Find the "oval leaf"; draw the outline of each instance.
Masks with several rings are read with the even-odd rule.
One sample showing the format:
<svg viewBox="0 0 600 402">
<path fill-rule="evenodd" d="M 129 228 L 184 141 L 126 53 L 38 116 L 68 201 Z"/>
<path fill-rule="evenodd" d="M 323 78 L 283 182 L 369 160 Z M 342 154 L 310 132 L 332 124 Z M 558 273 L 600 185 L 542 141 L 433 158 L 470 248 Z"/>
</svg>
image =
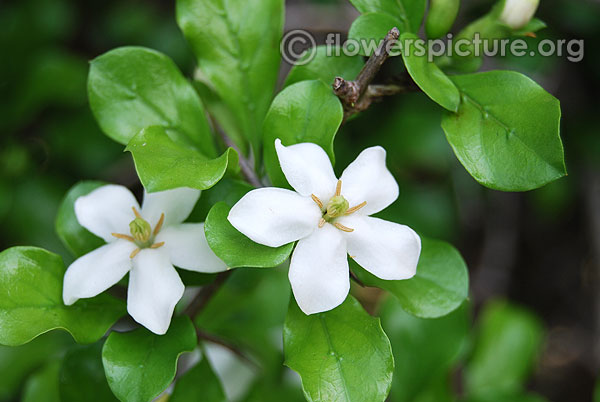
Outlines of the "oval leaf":
<svg viewBox="0 0 600 402">
<path fill-rule="evenodd" d="M 290 86 L 281 91 L 274 100 L 264 122 L 264 151 L 265 167 L 273 185 L 280 187 L 288 186 L 287 181 L 281 170 L 275 149 L 274 141 L 278 138 L 287 146 L 304 142 L 312 142 L 322 147 L 328 154 L 331 160 L 334 161 L 333 142 L 334 138 L 343 118 L 343 108 L 337 96 L 333 94 L 331 87 L 320 81 L 314 80 L 312 81 L 303 81 Z"/>
<path fill-rule="evenodd" d="M 301 375 L 304 394 L 308 401 L 340 401 L 348 402 L 371 401 L 384 401 L 390 389 L 394 365 L 390 342 L 381 327 L 379 319 L 371 317 L 353 297 L 349 296 L 344 303 L 331 311 L 307 316 L 299 308 L 292 297 L 284 326 L 284 342 L 285 364 Z"/>
<path fill-rule="evenodd" d="M 131 140 L 126 149 L 132 153 L 138 175 L 143 185 L 149 192 L 160 191 L 181 187 L 188 187 L 202 190 L 212 187 L 224 176 L 228 169 L 233 170 L 237 168 L 238 155 L 234 149 L 228 148 L 222 155 L 215 159 L 208 159 L 202 154 L 193 148 L 177 143 L 170 138 L 164 128 L 159 126 L 154 126 L 144 129 Z"/>
<path fill-rule="evenodd" d="M 0 328 L 0 344 L 12 346 L 24 344 L 43 333 L 59 328 L 67 330 L 78 343 L 91 343 L 100 339 L 118 318 L 125 314 L 125 307 L 123 302 L 104 294 L 91 299 L 83 299 L 71 306 L 64 306 L 62 298 L 63 277 L 66 269 L 60 256 L 35 247 L 13 247 L 0 253 L 0 320 L 3 324 Z"/>
<path fill-rule="evenodd" d="M 308 80 L 319 80 L 327 85 L 331 85 L 336 77 L 341 77 L 347 80 L 354 80 L 363 67 L 364 63 L 363 58 L 359 56 L 350 56 L 346 55 L 343 48 L 323 45 L 315 48 L 307 50 L 300 58 L 297 64 L 293 66 L 285 82 L 286 87 L 295 83 Z M 309 57 L 313 57 L 313 59 L 304 65 L 304 61 Z"/>
<path fill-rule="evenodd" d="M 91 61 L 88 82 L 88 94 L 91 108 L 101 128 L 108 136 L 125 145 L 142 129 L 149 126 L 159 125 L 165 128 L 171 137 L 183 143 L 194 144 L 207 156 L 214 157 L 216 153 L 209 127 L 200 99 L 192 86 L 183 76 L 172 60 L 164 54 L 142 47 L 122 47 L 110 51 Z"/>
<path fill-rule="evenodd" d="M 227 219 L 231 207 L 224 202 L 219 202 L 212 207 L 206 219 L 204 227 L 207 241 L 214 253 L 226 263 L 229 268 L 244 267 L 274 267 L 284 262 L 290 255 L 294 245 L 293 243 L 274 248 L 262 245 L 254 242 L 238 231 L 231 225 Z"/>
<path fill-rule="evenodd" d="M 182 353 L 191 351 L 197 346 L 197 339 L 195 329 L 189 318 L 184 315 L 174 319 L 167 333 L 161 336 L 152 333 L 144 328 L 125 333 L 111 332 L 102 350 L 102 359 L 108 383 L 113 392 L 121 401 L 134 402 L 149 402 L 167 388 L 175 376 L 178 358 Z"/>
<path fill-rule="evenodd" d="M 359 54 L 366 56 L 372 55 L 377 49 L 381 42 L 392 28 L 396 27 L 402 30 L 403 24 L 399 19 L 388 14 L 378 13 L 367 13 L 358 17 L 352 24 L 348 34 L 349 42 L 345 45 L 349 51 L 355 51 L 354 46 L 358 46 L 360 50 Z M 389 56 L 398 56 L 398 52 L 391 52 Z"/>
<path fill-rule="evenodd" d="M 362 281 L 369 286 L 376 286 L 388 291 L 398 298 L 404 310 L 413 315 L 424 318 L 437 318 L 448 314 L 458 308 L 468 296 L 468 273 L 466 265 L 459 252 L 449 244 L 442 241 L 422 238 L 422 249 L 416 275 L 412 278 L 407 280 L 387 281 L 378 278 L 354 264 L 353 269 Z"/>
<path fill-rule="evenodd" d="M 493 189 L 508 191 L 525 191 L 537 188 L 566 175 L 563 146 L 559 134 L 560 118 L 561 114 L 559 101 L 530 79 L 520 73 L 507 71 L 493 71 L 488 72 L 451 77 L 461 94 L 462 98 L 458 113 L 447 113 L 444 117 L 442 123 L 447 139 L 461 163 L 478 182 Z"/>
<path fill-rule="evenodd" d="M 426 95 L 441 106 L 448 110 L 455 112 L 457 111 L 460 103 L 460 93 L 450 78 L 434 63 L 429 61 L 426 49 L 420 54 L 417 48 L 415 41 L 420 40 L 417 35 L 410 33 L 403 33 L 401 39 L 403 46 L 402 57 L 408 72 L 417 85 L 421 88 Z"/>
<path fill-rule="evenodd" d="M 106 183 L 98 181 L 84 181 L 78 183 L 71 188 L 63 200 L 59 208 L 55 224 L 56 232 L 63 243 L 75 257 L 79 257 L 105 244 L 103 240 L 90 232 L 79 224 L 74 211 L 74 203 L 78 197 L 89 194 L 92 191 L 106 184 Z"/>
<path fill-rule="evenodd" d="M 402 31 L 407 32 L 418 32 L 424 16 L 427 4 L 427 0 L 349 0 L 357 9 L 361 14 L 370 13 L 379 13 L 388 14 L 400 20 L 403 24 L 397 27 Z"/>
<path fill-rule="evenodd" d="M 197 58 L 199 71 L 195 76 L 213 90 L 229 110 L 228 116 L 235 118 L 239 130 L 253 144 L 255 155 L 259 155 L 262 122 L 273 96 L 280 63 L 279 43 L 282 35 L 284 11 L 283 0 L 242 0 L 224 2 L 215 0 L 178 0 L 176 13 L 178 23 Z M 230 125 L 230 122 L 225 122 L 222 126 Z"/>
</svg>

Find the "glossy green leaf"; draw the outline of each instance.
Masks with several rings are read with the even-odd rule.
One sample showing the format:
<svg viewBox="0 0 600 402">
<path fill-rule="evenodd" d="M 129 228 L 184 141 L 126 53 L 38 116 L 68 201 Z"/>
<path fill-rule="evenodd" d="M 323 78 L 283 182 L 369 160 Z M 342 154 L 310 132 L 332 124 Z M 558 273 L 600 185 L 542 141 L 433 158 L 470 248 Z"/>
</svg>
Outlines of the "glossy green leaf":
<svg viewBox="0 0 600 402">
<path fill-rule="evenodd" d="M 91 345 L 79 346 L 74 347 L 69 350 L 64 357 L 60 370 L 60 397 L 62 402 L 105 402 L 118 401 L 109 388 L 102 363 L 102 341 Z"/>
<path fill-rule="evenodd" d="M 57 255 L 36 247 L 13 247 L 0 253 L 0 320 L 3 324 L 0 328 L 0 344 L 12 346 L 24 344 L 41 334 L 59 328 L 68 331 L 78 343 L 91 343 L 101 338 L 117 319 L 125 314 L 125 306 L 123 302 L 105 294 L 89 299 L 83 299 L 71 306 L 64 306 L 62 298 L 62 289 L 63 277 L 66 269 L 61 258 Z"/>
<path fill-rule="evenodd" d="M 195 77 L 215 92 L 234 117 L 239 131 L 253 144 L 255 155 L 259 155 L 261 136 L 262 122 L 273 96 L 280 63 L 279 44 L 283 29 L 284 9 L 284 0 L 238 0 L 224 2 L 220 0 L 178 0 L 176 13 L 178 23 L 197 58 L 199 70 Z"/>
<path fill-rule="evenodd" d="M 227 400 L 220 382 L 207 360 L 204 356 L 201 361 L 193 367 L 177 380 L 172 394 L 169 399 L 169 402 L 188 402 L 192 401 L 213 402 L 226 402 Z"/>
<path fill-rule="evenodd" d="M 73 186 L 69 191 L 63 200 L 58 211 L 55 224 L 56 231 L 63 243 L 75 257 L 79 257 L 99 247 L 105 243 L 102 239 L 94 235 L 80 225 L 76 217 L 74 210 L 74 203 L 78 197 L 89 194 L 92 191 L 107 183 L 96 181 L 82 181 Z"/>
<path fill-rule="evenodd" d="M 457 16 L 460 5 L 460 0 L 431 0 L 430 3 L 425 25 L 425 29 L 427 37 L 432 39 L 444 36 L 451 28 Z"/>
<path fill-rule="evenodd" d="M 413 278 L 406 280 L 388 281 L 380 279 L 355 265 L 355 272 L 364 283 L 370 286 L 376 286 L 388 291 L 398 298 L 404 310 L 415 316 L 423 318 L 435 318 L 444 316 L 455 310 L 464 302 L 468 295 L 468 273 L 466 265 L 459 252 L 449 244 L 445 242 L 426 238 L 422 238 L 422 248 L 416 274 Z"/>
<path fill-rule="evenodd" d="M 59 376 L 60 362 L 57 361 L 50 363 L 29 377 L 25 384 L 22 397 L 20 402 L 38 402 L 42 401 L 47 402 L 63 402 L 60 397 L 59 390 Z"/>
<path fill-rule="evenodd" d="M 404 45 L 402 53 L 402 57 L 408 72 L 411 77 L 426 95 L 441 106 L 450 111 L 456 112 L 460 104 L 460 93 L 450 78 L 434 63 L 428 61 L 428 54 L 424 52 L 420 54 L 415 41 L 419 39 L 417 35 L 410 33 L 405 33 L 401 35 L 401 40 Z"/>
<path fill-rule="evenodd" d="M 287 186 L 287 181 L 281 170 L 275 149 L 274 141 L 278 138 L 287 146 L 304 142 L 312 142 L 322 147 L 328 154 L 331 160 L 334 161 L 333 142 L 334 138 L 343 118 L 343 108 L 337 96 L 333 94 L 331 87 L 320 81 L 314 80 L 312 81 L 303 81 L 287 87 L 277 95 L 265 119 L 264 126 L 264 159 L 266 170 L 274 186 L 281 187 Z"/>
<path fill-rule="evenodd" d="M 394 355 L 395 367 L 391 393 L 392 400 L 405 401 L 424 400 L 430 393 L 425 390 L 441 388 L 439 392 L 443 393 L 445 389 L 444 384 L 436 384 L 440 378 L 447 378 L 449 370 L 459 355 L 467 340 L 470 326 L 469 308 L 466 304 L 444 317 L 435 319 L 425 319 L 415 317 L 405 312 L 396 298 L 388 298 L 381 307 L 380 314 L 382 325 L 391 342 Z"/>
<path fill-rule="evenodd" d="M 141 328 L 125 333 L 111 332 L 102 350 L 102 359 L 107 380 L 110 387 L 119 400 L 126 402 L 149 402 L 167 388 L 175 376 L 178 357 L 185 352 L 191 352 L 197 344 L 195 328 L 187 316 L 181 316 L 172 320 L 170 328 L 165 335 L 156 335 L 145 329 Z"/>
<path fill-rule="evenodd" d="M 244 267 L 274 267 L 284 262 L 290 255 L 294 245 L 293 243 L 274 248 L 255 243 L 232 226 L 227 219 L 231 207 L 224 202 L 219 202 L 213 206 L 206 219 L 205 226 L 205 234 L 209 245 L 216 255 L 224 261 L 229 268 Z"/>
<path fill-rule="evenodd" d="M 360 50 L 359 53 L 364 56 L 369 56 L 373 54 L 387 34 L 392 28 L 396 27 L 401 29 L 402 23 L 399 19 L 388 14 L 378 13 L 366 13 L 358 17 L 351 25 L 348 35 L 348 41 L 346 45 L 349 51 L 356 51 L 354 46 L 358 46 Z M 391 52 L 390 56 L 398 56 L 400 52 Z"/>
<path fill-rule="evenodd" d="M 561 111 L 559 101 L 530 79 L 520 73 L 507 71 L 493 71 L 482 73 L 458 76 L 451 78 L 461 93 L 462 99 L 458 113 L 446 113 L 441 124 L 448 140 L 460 162 L 477 181 L 490 188 L 506 191 L 525 191 L 540 187 L 565 175 L 564 153 L 559 131 Z"/>
<path fill-rule="evenodd" d="M 200 98 L 192 86 L 183 76 L 172 60 L 163 54 L 150 49 L 139 47 L 122 47 L 110 51 L 91 61 L 88 82 L 88 94 L 91 108 L 102 130 L 116 141 L 126 145 L 141 129 L 156 125 L 162 126 L 174 141 L 195 145 L 205 156 L 214 157 L 216 153 L 209 127 Z"/>
<path fill-rule="evenodd" d="M 300 374 L 306 399 L 310 401 L 343 401 L 347 402 L 372 401 L 384 401 L 390 389 L 394 365 L 390 342 L 382 329 L 378 318 L 371 317 L 353 297 L 349 296 L 344 303 L 331 311 L 307 316 L 300 310 L 295 301 L 291 300 L 284 327 L 284 342 L 285 364 Z"/>
<path fill-rule="evenodd" d="M 181 187 L 187 187 L 199 189 L 207 189 L 216 184 L 225 174 L 229 170 L 235 170 L 237 166 L 238 156 L 236 151 L 231 148 L 215 159 L 208 159 L 195 149 L 178 143 L 172 140 L 162 126 L 152 126 L 144 129 L 131 140 L 126 149 L 132 153 L 138 175 L 145 188 L 150 192 L 166 190 Z"/>
<path fill-rule="evenodd" d="M 472 396 L 481 397 L 500 395 L 506 395 L 520 392 L 532 370 L 539 353 L 543 337 L 543 330 L 541 324 L 537 318 L 529 312 L 517 307 L 501 302 L 495 302 L 488 305 L 482 313 L 475 341 L 473 354 L 465 369 L 465 384 L 467 393 Z"/>
<path fill-rule="evenodd" d="M 418 32 L 424 15 L 427 4 L 427 0 L 350 0 L 360 13 L 379 13 L 388 14 L 400 20 L 402 25 L 397 27 L 403 32 Z"/>
<path fill-rule="evenodd" d="M 327 85 L 331 85 L 336 77 L 341 77 L 347 80 L 354 80 L 363 67 L 364 63 L 363 58 L 357 55 L 353 56 L 346 55 L 342 47 L 331 47 L 324 45 L 315 48 L 307 50 L 299 59 L 297 64 L 293 66 L 285 81 L 285 87 L 301 81 L 312 80 L 319 80 Z M 309 57 L 313 58 L 307 63 L 306 61 Z"/>
</svg>

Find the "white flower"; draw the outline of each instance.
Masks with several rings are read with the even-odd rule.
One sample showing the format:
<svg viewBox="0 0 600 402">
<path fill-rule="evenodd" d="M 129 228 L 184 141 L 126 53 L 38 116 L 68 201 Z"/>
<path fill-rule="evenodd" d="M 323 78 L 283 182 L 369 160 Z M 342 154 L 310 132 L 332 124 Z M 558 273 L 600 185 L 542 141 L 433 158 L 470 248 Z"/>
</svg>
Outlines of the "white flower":
<svg viewBox="0 0 600 402">
<path fill-rule="evenodd" d="M 275 145 L 282 170 L 294 191 L 278 188 L 260 188 L 247 193 L 230 211 L 228 219 L 235 228 L 255 242 L 275 248 L 299 239 L 290 261 L 289 278 L 295 298 L 300 308 L 308 315 L 333 309 L 344 301 L 349 291 L 349 270 L 347 254 L 366 270 L 384 280 L 398 280 L 410 278 L 415 275 L 421 247 L 420 237 L 409 227 L 368 216 L 384 209 L 397 199 L 399 190 L 395 180 L 385 165 L 386 151 L 380 147 L 367 148 L 345 169 L 339 181 L 335 176 L 329 158 L 322 148 L 313 143 L 303 143 L 285 147 L 277 139 Z"/>
<path fill-rule="evenodd" d="M 136 199 L 127 188 L 117 185 L 105 185 L 76 200 L 74 207 L 77 219 L 83 227 L 105 240 L 107 244 L 79 258 L 68 267 L 64 277 L 63 300 L 66 305 L 71 305 L 81 298 L 94 297 L 118 282 L 129 272 L 127 307 L 129 313 L 136 321 L 160 336 L 167 331 L 175 306 L 184 293 L 184 286 L 173 265 L 193 271 L 210 273 L 224 271 L 228 267 L 210 250 L 205 237 L 203 223 L 182 223 L 190 214 L 200 195 L 200 191 L 188 188 L 183 188 L 153 193 L 145 193 L 141 211 Z"/>
<path fill-rule="evenodd" d="M 505 24 L 514 29 L 519 29 L 528 24 L 533 17 L 539 4 L 539 0 L 506 0 L 500 19 Z"/>
</svg>

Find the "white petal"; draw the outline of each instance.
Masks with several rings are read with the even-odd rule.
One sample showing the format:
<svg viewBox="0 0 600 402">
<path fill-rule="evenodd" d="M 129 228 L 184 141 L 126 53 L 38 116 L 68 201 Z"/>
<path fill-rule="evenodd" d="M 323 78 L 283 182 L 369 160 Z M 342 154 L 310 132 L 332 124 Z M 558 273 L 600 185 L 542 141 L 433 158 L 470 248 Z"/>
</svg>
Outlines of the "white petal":
<svg viewBox="0 0 600 402">
<path fill-rule="evenodd" d="M 66 305 L 71 305 L 81 298 L 88 298 L 93 297 L 101 293 L 122 279 L 132 266 L 130 255 L 138 246 L 126 240 L 116 240 L 116 241 L 105 245 L 75 260 L 68 268 L 64 276 L 63 295 L 63 300 Z"/>
<path fill-rule="evenodd" d="M 371 215 L 384 209 L 397 199 L 399 192 L 398 184 L 385 165 L 386 152 L 380 145 L 363 150 L 359 155 L 344 171 L 341 178 L 342 182 L 342 195 L 349 201 L 350 207 L 357 205 L 365 201 L 367 202 L 366 206 L 357 212 L 364 215 Z"/>
<path fill-rule="evenodd" d="M 184 285 L 176 271 L 169 260 L 169 255 L 166 250 L 158 249 L 143 249 L 133 260 L 133 268 L 130 273 L 127 306 L 129 314 L 139 323 L 160 336 L 167 332 L 175 306 L 182 296 L 184 291 Z"/>
<path fill-rule="evenodd" d="M 166 226 L 183 222 L 189 216 L 200 196 L 200 190 L 182 187 L 170 190 L 152 193 L 144 192 L 144 197 L 141 215 L 154 227 L 159 220 L 162 213 L 166 214 L 164 224 Z"/>
<path fill-rule="evenodd" d="M 225 263 L 217 257 L 208 245 L 204 232 L 204 223 L 186 223 L 175 225 L 164 228 L 155 238 L 155 242 L 165 242 L 164 247 L 169 254 L 171 263 L 176 266 L 185 269 L 199 272 L 210 273 L 221 272 L 228 269 Z"/>
<path fill-rule="evenodd" d="M 318 145 L 311 143 L 303 143 L 292 145 L 287 147 L 282 145 L 278 138 L 275 142 L 275 146 L 280 164 L 283 172 L 290 185 L 301 195 L 306 196 L 315 195 L 325 203 L 334 195 L 336 187 L 337 179 L 335 175 L 329 158 L 325 151 Z"/>
<path fill-rule="evenodd" d="M 116 240 L 110 233 L 117 233 L 126 234 L 130 233 L 129 224 L 135 217 L 132 207 L 139 208 L 139 204 L 133 195 L 126 187 L 118 185 L 106 185 L 100 187 L 86 195 L 77 198 L 74 204 L 74 208 L 77 219 L 80 224 L 94 234 L 104 239 L 105 241 L 110 242 Z"/>
<path fill-rule="evenodd" d="M 359 265 L 379 278 L 386 280 L 401 280 L 410 278 L 415 275 L 421 249 L 421 241 L 419 236 L 409 227 L 377 218 L 364 216 L 356 214 L 339 219 L 339 222 L 355 230 L 350 233 L 344 232 L 350 257 L 354 259 Z"/>
<path fill-rule="evenodd" d="M 272 247 L 277 247 L 297 240 L 307 236 L 315 230 L 322 215 L 319 208 L 310 197 L 303 197 L 293 191 L 271 187 L 252 190 L 236 203 L 228 215 L 229 222 L 239 231 L 255 242 Z"/>
<path fill-rule="evenodd" d="M 294 296 L 301 310 L 306 314 L 312 314 L 330 310 L 341 304 L 348 295 L 350 285 L 346 246 L 346 242 L 340 231 L 329 224 L 314 231 L 310 236 L 299 241 L 292 255 L 289 272 L 289 278 Z"/>
</svg>

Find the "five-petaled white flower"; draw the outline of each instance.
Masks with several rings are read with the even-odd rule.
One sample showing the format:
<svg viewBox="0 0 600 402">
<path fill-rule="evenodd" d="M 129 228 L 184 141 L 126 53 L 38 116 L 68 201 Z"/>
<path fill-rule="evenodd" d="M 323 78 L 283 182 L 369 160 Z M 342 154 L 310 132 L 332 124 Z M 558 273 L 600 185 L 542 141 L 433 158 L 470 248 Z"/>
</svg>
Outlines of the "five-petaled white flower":
<svg viewBox="0 0 600 402">
<path fill-rule="evenodd" d="M 83 227 L 105 240 L 107 244 L 79 258 L 68 267 L 64 277 L 63 300 L 66 305 L 71 305 L 79 299 L 96 296 L 118 282 L 129 272 L 127 310 L 135 320 L 156 334 L 164 334 L 168 329 L 174 308 L 183 295 L 184 286 L 174 266 L 193 271 L 210 273 L 223 271 L 228 268 L 210 249 L 204 236 L 204 223 L 182 223 L 190 214 L 200 195 L 200 190 L 184 188 L 145 194 L 141 210 L 133 194 L 125 187 L 117 185 L 105 185 L 76 200 L 74 207 L 77 219 Z"/>
<path fill-rule="evenodd" d="M 384 209 L 397 199 L 399 191 L 397 183 L 385 165 L 386 150 L 379 146 L 366 149 L 346 168 L 339 181 L 335 176 L 330 160 L 322 148 L 312 143 L 302 143 L 285 147 L 279 139 L 274 142 L 283 173 L 296 192 L 279 188 L 260 188 L 247 193 L 230 211 L 228 219 L 235 228 L 255 242 L 275 248 L 299 239 L 290 261 L 289 278 L 295 298 L 303 312 L 311 314 L 333 309 L 344 301 L 349 291 L 349 270 L 347 253 L 363 268 L 380 278 L 387 280 L 398 280 L 412 278 L 415 274 L 421 248 L 420 237 L 409 227 L 368 216 Z"/>
</svg>

